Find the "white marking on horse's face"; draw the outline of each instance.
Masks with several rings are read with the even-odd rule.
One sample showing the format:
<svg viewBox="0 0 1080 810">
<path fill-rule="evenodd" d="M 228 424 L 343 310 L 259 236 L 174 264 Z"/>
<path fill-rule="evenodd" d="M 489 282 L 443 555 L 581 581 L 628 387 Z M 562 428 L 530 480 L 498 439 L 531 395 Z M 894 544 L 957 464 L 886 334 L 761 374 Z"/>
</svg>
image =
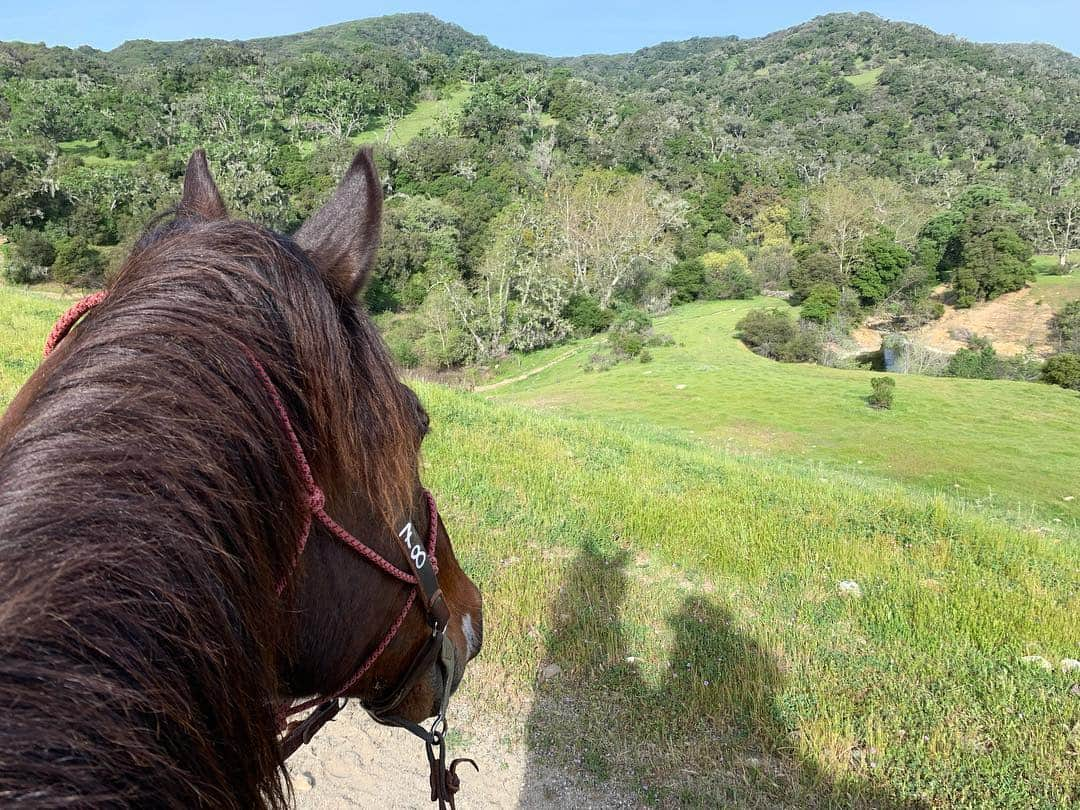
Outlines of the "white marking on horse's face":
<svg viewBox="0 0 1080 810">
<path fill-rule="evenodd" d="M 465 612 L 462 617 L 462 629 L 467 645 L 467 658 L 470 658 L 478 651 L 479 647 L 475 632 L 471 615 Z"/>
</svg>

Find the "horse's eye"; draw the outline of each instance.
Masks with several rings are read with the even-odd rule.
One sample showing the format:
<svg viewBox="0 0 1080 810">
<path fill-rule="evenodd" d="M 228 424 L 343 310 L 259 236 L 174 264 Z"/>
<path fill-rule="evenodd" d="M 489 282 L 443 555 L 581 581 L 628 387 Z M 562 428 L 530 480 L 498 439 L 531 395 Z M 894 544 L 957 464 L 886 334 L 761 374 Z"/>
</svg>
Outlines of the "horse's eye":
<svg viewBox="0 0 1080 810">
<path fill-rule="evenodd" d="M 430 419 L 428 414 L 414 391 L 409 386 L 402 384 L 402 388 L 406 399 L 414 410 L 419 428 L 421 440 L 429 433 L 430 427 Z"/>
</svg>

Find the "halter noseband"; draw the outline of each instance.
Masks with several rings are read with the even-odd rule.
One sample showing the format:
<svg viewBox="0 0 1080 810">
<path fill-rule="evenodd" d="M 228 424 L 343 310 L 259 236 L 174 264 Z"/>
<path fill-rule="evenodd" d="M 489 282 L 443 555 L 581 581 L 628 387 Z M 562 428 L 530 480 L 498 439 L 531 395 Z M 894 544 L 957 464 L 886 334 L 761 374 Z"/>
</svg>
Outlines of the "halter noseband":
<svg viewBox="0 0 1080 810">
<path fill-rule="evenodd" d="M 346 530 L 325 511 L 325 494 L 315 481 L 310 466 L 279 393 L 266 370 L 249 349 L 243 350 L 273 405 L 281 427 L 289 443 L 307 492 L 305 516 L 289 571 L 277 582 L 276 593 L 280 597 L 306 546 L 314 520 L 320 521 L 335 537 L 381 571 L 403 583 L 415 586 L 385 636 L 347 681 L 332 694 L 280 707 L 278 714 L 282 760 L 286 760 L 344 708 L 349 698 L 344 697 L 372 667 L 396 636 L 419 595 L 431 633 L 395 685 L 381 697 L 361 703 L 371 717 L 381 724 L 404 728 L 424 740 L 430 769 L 431 801 L 437 801 L 440 809 L 454 807 L 454 797 L 461 784 L 455 770 L 462 761 L 477 767 L 472 759 L 459 758 L 447 765 L 445 748 L 446 714 L 456 663 L 455 647 L 446 634 L 450 613 L 437 579 L 436 543 L 441 522 L 434 496 L 426 489 L 422 491 L 428 506 L 428 538 L 425 546 L 417 542 L 411 521 L 397 535 L 398 544 L 407 559 L 411 573 L 402 570 Z M 393 714 L 421 678 L 436 665 L 442 684 L 438 714 L 429 729 Z M 45 342 L 44 354 L 47 358 L 79 319 L 108 296 L 101 290 L 78 301 L 57 322 Z M 314 708 L 305 719 L 288 723 L 290 716 Z"/>
</svg>

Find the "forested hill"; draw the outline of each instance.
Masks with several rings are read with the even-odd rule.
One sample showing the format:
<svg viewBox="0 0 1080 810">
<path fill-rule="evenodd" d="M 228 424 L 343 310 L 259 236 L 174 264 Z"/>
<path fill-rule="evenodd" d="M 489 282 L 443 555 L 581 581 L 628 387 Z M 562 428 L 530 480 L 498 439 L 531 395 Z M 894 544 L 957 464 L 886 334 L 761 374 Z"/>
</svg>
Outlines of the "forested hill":
<svg viewBox="0 0 1080 810">
<path fill-rule="evenodd" d="M 184 161 L 194 147 L 206 146 L 232 211 L 283 230 L 294 228 L 328 192 L 359 143 L 373 143 L 389 194 L 384 245 L 368 296 L 402 362 L 444 367 L 556 343 L 575 332 L 603 329 L 626 307 L 661 309 L 667 303 L 787 288 L 833 342 L 871 312 L 914 327 L 941 311 L 928 296 L 941 284 L 952 286 L 958 305 L 967 306 L 1022 287 L 1033 271 L 1032 253 L 1048 253 L 1063 272 L 1080 241 L 1080 59 L 1045 45 L 978 45 L 867 14 L 833 14 L 758 39 L 706 38 L 662 44 L 631 54 L 558 59 L 512 52 L 429 15 L 406 14 L 345 23 L 299 34 L 246 41 L 129 42 L 110 52 L 0 42 L 0 232 L 13 242 L 4 271 L 9 280 L 98 283 L 147 219 L 176 193 Z"/>
</svg>

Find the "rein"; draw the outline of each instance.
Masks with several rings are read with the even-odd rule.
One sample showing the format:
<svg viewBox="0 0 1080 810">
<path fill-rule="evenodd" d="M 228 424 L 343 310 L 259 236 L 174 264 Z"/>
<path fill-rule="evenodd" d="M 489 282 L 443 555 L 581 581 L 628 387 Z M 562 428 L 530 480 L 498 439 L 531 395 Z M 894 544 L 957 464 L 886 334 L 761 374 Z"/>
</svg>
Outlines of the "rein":
<svg viewBox="0 0 1080 810">
<path fill-rule="evenodd" d="M 306 546 L 314 520 L 318 520 L 331 534 L 378 569 L 405 584 L 414 586 L 402 609 L 380 642 L 342 686 L 331 694 L 280 706 L 277 714 L 283 763 L 343 709 L 349 700 L 344 696 L 370 670 L 398 633 L 419 594 L 431 634 L 393 688 L 384 697 L 361 703 L 370 716 L 381 724 L 403 728 L 424 741 L 430 772 L 431 800 L 441 808 L 454 810 L 454 798 L 461 785 L 456 769 L 463 761 L 478 769 L 473 759 L 457 758 L 446 764 L 446 714 L 455 667 L 456 649 L 446 634 L 450 613 L 437 579 L 436 545 L 441 520 L 434 497 L 426 488 L 422 491 L 428 506 L 428 537 L 426 545 L 417 541 L 411 520 L 397 535 L 398 544 L 406 556 L 411 573 L 402 570 L 343 528 L 326 512 L 326 496 L 316 481 L 276 386 L 259 360 L 245 347 L 244 352 L 273 406 L 307 491 L 304 521 L 288 571 L 275 586 L 276 595 L 282 596 Z M 435 665 L 442 683 L 439 711 L 429 729 L 393 714 L 418 682 Z M 104 289 L 80 300 L 61 316 L 46 339 L 43 356 L 48 357 L 71 329 L 85 314 L 108 297 Z M 290 716 L 314 708 L 303 720 L 288 722 Z"/>
</svg>

